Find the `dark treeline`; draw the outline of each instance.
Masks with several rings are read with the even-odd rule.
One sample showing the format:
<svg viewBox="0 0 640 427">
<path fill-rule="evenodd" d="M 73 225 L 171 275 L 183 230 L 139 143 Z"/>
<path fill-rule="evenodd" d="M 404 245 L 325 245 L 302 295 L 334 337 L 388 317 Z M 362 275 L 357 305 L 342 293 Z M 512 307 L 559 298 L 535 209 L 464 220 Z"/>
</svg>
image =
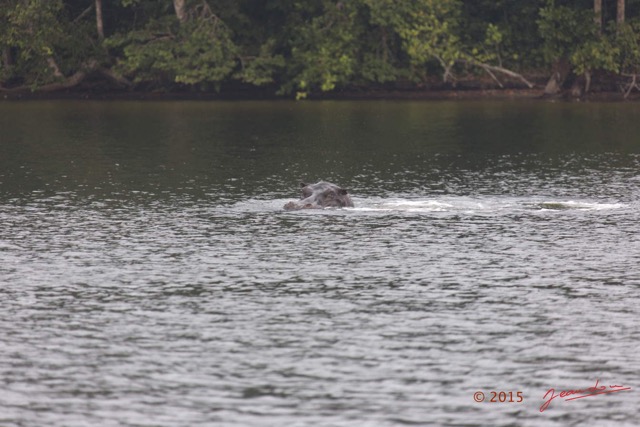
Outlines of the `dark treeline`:
<svg viewBox="0 0 640 427">
<path fill-rule="evenodd" d="M 583 93 L 592 90 L 623 90 L 627 94 L 636 87 L 636 75 L 640 74 L 640 0 L 242 0 L 0 0 L 0 91 L 51 91 L 88 86 L 148 91 L 226 91 L 255 88 L 270 93 L 302 98 L 309 94 L 348 89 L 357 90 L 439 87 L 455 87 L 470 79 L 489 82 L 496 87 L 541 87 L 548 95 L 568 91 Z"/>
</svg>

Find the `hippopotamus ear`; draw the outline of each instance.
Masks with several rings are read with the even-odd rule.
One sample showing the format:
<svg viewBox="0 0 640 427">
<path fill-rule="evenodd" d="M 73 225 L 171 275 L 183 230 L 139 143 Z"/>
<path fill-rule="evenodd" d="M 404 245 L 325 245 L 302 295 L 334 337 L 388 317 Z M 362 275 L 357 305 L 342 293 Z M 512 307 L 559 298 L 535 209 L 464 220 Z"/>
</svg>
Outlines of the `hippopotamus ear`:
<svg viewBox="0 0 640 427">
<path fill-rule="evenodd" d="M 303 188 L 309 185 L 310 184 L 307 184 L 301 181 L 300 183 L 300 187 Z"/>
<path fill-rule="evenodd" d="M 340 189 L 339 192 L 340 195 L 346 195 L 348 193 L 346 189 Z"/>
</svg>

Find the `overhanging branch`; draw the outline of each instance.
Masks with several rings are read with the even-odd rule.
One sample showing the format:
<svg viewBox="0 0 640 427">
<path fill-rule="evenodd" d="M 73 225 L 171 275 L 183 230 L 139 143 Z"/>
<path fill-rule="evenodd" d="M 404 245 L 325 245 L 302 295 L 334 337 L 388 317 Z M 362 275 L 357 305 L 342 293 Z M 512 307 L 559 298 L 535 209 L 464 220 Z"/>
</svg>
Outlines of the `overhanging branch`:
<svg viewBox="0 0 640 427">
<path fill-rule="evenodd" d="M 475 59 L 457 59 L 456 62 L 467 65 L 475 66 L 481 68 L 495 80 L 502 89 L 503 85 L 497 78 L 494 73 L 500 73 L 519 80 L 526 84 L 530 89 L 535 87 L 535 85 L 529 81 L 523 76 L 520 74 L 500 66 L 495 66 L 474 60 Z"/>
<path fill-rule="evenodd" d="M 81 68 L 72 75 L 61 81 L 44 85 L 36 88 L 37 92 L 53 92 L 72 88 L 77 86 L 84 81 L 87 77 L 93 73 L 98 73 L 115 83 L 124 87 L 130 87 L 133 85 L 130 81 L 107 68 L 100 66 L 96 60 L 90 60 L 83 64 Z M 34 88 L 25 85 L 13 88 L 4 88 L 0 87 L 0 92 L 15 93 L 30 91 Z"/>
</svg>

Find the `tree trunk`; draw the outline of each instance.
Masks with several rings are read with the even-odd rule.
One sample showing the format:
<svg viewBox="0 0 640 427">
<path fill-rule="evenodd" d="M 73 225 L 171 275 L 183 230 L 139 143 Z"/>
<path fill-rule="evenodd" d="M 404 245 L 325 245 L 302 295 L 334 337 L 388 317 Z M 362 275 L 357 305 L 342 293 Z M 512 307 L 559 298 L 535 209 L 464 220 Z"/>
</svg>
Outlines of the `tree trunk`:
<svg viewBox="0 0 640 427">
<path fill-rule="evenodd" d="M 60 70 L 54 58 L 52 57 L 47 57 L 47 62 L 49 66 L 52 70 L 55 77 L 60 79 L 64 78 L 64 75 Z"/>
<path fill-rule="evenodd" d="M 544 92 L 544 96 L 553 96 L 558 94 L 561 90 L 568 75 L 570 71 L 570 65 L 566 59 L 559 59 L 554 65 L 553 69 L 553 73 L 550 78 L 545 88 Z"/>
<path fill-rule="evenodd" d="M 594 21 L 596 25 L 596 26 L 601 33 L 602 29 L 602 0 L 594 0 Z"/>
<path fill-rule="evenodd" d="M 582 98 L 583 94 L 584 95 L 582 82 L 580 78 L 577 78 L 572 85 L 570 90 L 570 94 L 571 98 L 578 99 Z"/>
<path fill-rule="evenodd" d="M 625 0 L 617 0 L 617 12 L 616 23 L 619 24 L 623 24 L 625 21 Z"/>
<path fill-rule="evenodd" d="M 177 17 L 181 24 L 185 23 L 187 20 L 186 1 L 187 0 L 173 0 L 174 7 L 176 14 Z"/>
<path fill-rule="evenodd" d="M 96 16 L 96 24 L 98 36 L 100 40 L 104 40 L 104 28 L 102 10 L 102 0 L 95 0 Z"/>
<path fill-rule="evenodd" d="M 584 93 L 589 93 L 591 84 L 591 72 L 589 71 L 585 71 L 585 84 Z"/>
<path fill-rule="evenodd" d="M 10 67 L 14 65 L 12 52 L 10 47 L 6 47 L 3 49 L 2 56 L 2 62 L 4 67 Z"/>
</svg>

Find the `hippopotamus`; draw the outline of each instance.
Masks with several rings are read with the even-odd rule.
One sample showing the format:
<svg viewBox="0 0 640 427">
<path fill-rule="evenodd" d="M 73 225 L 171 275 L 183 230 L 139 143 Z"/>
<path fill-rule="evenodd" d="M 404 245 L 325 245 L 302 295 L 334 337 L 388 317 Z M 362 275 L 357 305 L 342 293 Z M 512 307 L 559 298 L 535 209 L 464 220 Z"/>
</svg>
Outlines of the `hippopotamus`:
<svg viewBox="0 0 640 427">
<path fill-rule="evenodd" d="M 284 205 L 284 210 L 315 209 L 321 209 L 329 207 L 339 208 L 346 207 L 354 207 L 353 203 L 346 190 L 338 186 L 328 182 L 321 181 L 314 184 L 300 183 L 302 196 L 300 200 L 290 202 Z"/>
</svg>

